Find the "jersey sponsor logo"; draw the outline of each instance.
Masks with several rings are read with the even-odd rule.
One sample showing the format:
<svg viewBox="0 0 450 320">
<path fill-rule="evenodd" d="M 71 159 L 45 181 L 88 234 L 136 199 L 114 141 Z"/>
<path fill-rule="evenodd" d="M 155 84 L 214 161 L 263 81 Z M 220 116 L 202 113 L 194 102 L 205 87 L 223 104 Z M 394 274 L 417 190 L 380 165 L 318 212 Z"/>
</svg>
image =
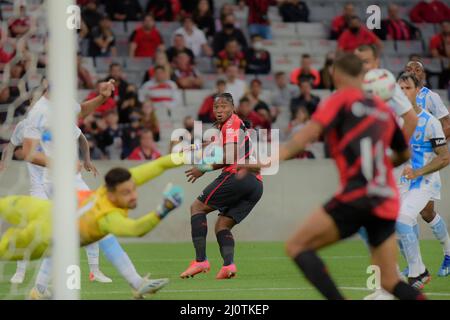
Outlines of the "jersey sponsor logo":
<svg viewBox="0 0 450 320">
<path fill-rule="evenodd" d="M 420 139 L 422 136 L 422 132 L 415 132 L 414 137 L 415 140 L 420 140 Z"/>
</svg>

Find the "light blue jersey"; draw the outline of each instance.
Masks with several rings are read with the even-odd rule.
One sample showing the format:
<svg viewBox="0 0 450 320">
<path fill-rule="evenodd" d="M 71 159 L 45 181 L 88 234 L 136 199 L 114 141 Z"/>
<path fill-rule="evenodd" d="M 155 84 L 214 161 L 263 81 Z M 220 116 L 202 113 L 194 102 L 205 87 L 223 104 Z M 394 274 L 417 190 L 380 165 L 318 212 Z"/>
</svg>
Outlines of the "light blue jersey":
<svg viewBox="0 0 450 320">
<path fill-rule="evenodd" d="M 437 146 L 446 145 L 446 141 L 441 124 L 438 120 L 427 111 L 423 110 L 418 116 L 418 124 L 410 140 L 411 152 L 412 152 L 409 165 L 415 170 L 419 169 L 427 165 L 436 157 L 434 150 Z M 439 200 L 440 194 L 441 184 L 439 172 L 437 171 L 430 174 L 411 180 L 402 179 L 402 184 L 401 189 L 403 192 L 415 189 L 426 189 L 432 191 L 435 198 Z"/>
<path fill-rule="evenodd" d="M 428 88 L 422 87 L 416 97 L 416 102 L 419 107 L 427 111 L 433 115 L 436 119 L 441 119 L 449 114 L 449 112 L 439 95 Z"/>
</svg>

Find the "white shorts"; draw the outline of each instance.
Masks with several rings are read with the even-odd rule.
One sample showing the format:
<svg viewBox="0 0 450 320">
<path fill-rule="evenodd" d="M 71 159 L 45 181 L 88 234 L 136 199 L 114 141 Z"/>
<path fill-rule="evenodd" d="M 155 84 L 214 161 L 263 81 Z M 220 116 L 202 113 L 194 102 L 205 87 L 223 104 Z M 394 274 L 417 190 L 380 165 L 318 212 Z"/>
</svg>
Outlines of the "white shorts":
<svg viewBox="0 0 450 320">
<path fill-rule="evenodd" d="M 401 194 L 401 203 L 400 212 L 397 220 L 405 224 L 413 226 L 413 225 L 417 224 L 417 218 L 420 213 L 430 201 L 434 200 L 435 191 L 419 189 L 414 189 L 408 191 Z"/>
</svg>

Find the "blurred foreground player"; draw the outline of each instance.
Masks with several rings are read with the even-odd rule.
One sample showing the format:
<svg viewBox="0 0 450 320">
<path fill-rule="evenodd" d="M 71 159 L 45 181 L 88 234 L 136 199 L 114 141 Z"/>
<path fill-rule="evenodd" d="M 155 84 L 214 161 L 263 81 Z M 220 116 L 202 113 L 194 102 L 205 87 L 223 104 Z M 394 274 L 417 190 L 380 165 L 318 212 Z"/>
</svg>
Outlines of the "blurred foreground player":
<svg viewBox="0 0 450 320">
<path fill-rule="evenodd" d="M 366 228 L 371 252 L 372 264 L 379 266 L 381 273 L 381 284 L 383 288 L 400 299 L 426 299 L 423 294 L 400 279 L 396 269 L 397 253 L 395 230 L 395 223 L 399 209 L 399 195 L 392 172 L 392 165 L 397 166 L 408 160 L 409 156 L 408 146 L 401 131 L 389 107 L 379 98 L 366 95 L 362 89 L 363 66 L 361 60 L 353 54 L 345 54 L 334 62 L 333 79 L 338 91 L 324 101 L 313 116 L 311 121 L 286 144 L 280 148 L 280 160 L 290 159 L 304 149 L 308 143 L 316 140 L 320 135 L 324 134 L 332 156 L 335 160 L 340 174 L 341 187 L 334 197 L 322 207 L 316 209 L 287 243 L 286 248 L 288 255 L 292 258 L 308 279 L 327 299 L 342 300 L 343 296 L 327 272 L 326 267 L 316 253 L 317 250 L 337 242 L 354 234 L 362 227 Z M 386 153 L 389 147 L 393 152 L 390 160 Z"/>
</svg>

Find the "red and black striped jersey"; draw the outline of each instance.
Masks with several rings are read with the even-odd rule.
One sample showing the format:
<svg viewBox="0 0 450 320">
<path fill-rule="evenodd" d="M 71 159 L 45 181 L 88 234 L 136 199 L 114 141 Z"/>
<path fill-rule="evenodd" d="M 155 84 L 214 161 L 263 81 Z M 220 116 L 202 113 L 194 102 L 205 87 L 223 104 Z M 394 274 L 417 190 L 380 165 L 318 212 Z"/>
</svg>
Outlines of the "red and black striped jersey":
<svg viewBox="0 0 450 320">
<path fill-rule="evenodd" d="M 312 120 L 318 122 L 323 128 L 326 143 L 332 157 L 335 161 L 339 172 L 341 186 L 335 198 L 343 203 L 350 203 L 356 207 L 367 208 L 368 204 L 373 210 L 374 214 L 382 218 L 393 219 L 397 216 L 399 203 L 396 182 L 392 173 L 393 166 L 387 152 L 389 148 L 395 151 L 401 152 L 407 149 L 408 145 L 400 129 L 390 108 L 380 99 L 366 94 L 358 88 L 349 88 L 339 90 L 320 104 L 317 110 L 312 116 Z"/>
</svg>

